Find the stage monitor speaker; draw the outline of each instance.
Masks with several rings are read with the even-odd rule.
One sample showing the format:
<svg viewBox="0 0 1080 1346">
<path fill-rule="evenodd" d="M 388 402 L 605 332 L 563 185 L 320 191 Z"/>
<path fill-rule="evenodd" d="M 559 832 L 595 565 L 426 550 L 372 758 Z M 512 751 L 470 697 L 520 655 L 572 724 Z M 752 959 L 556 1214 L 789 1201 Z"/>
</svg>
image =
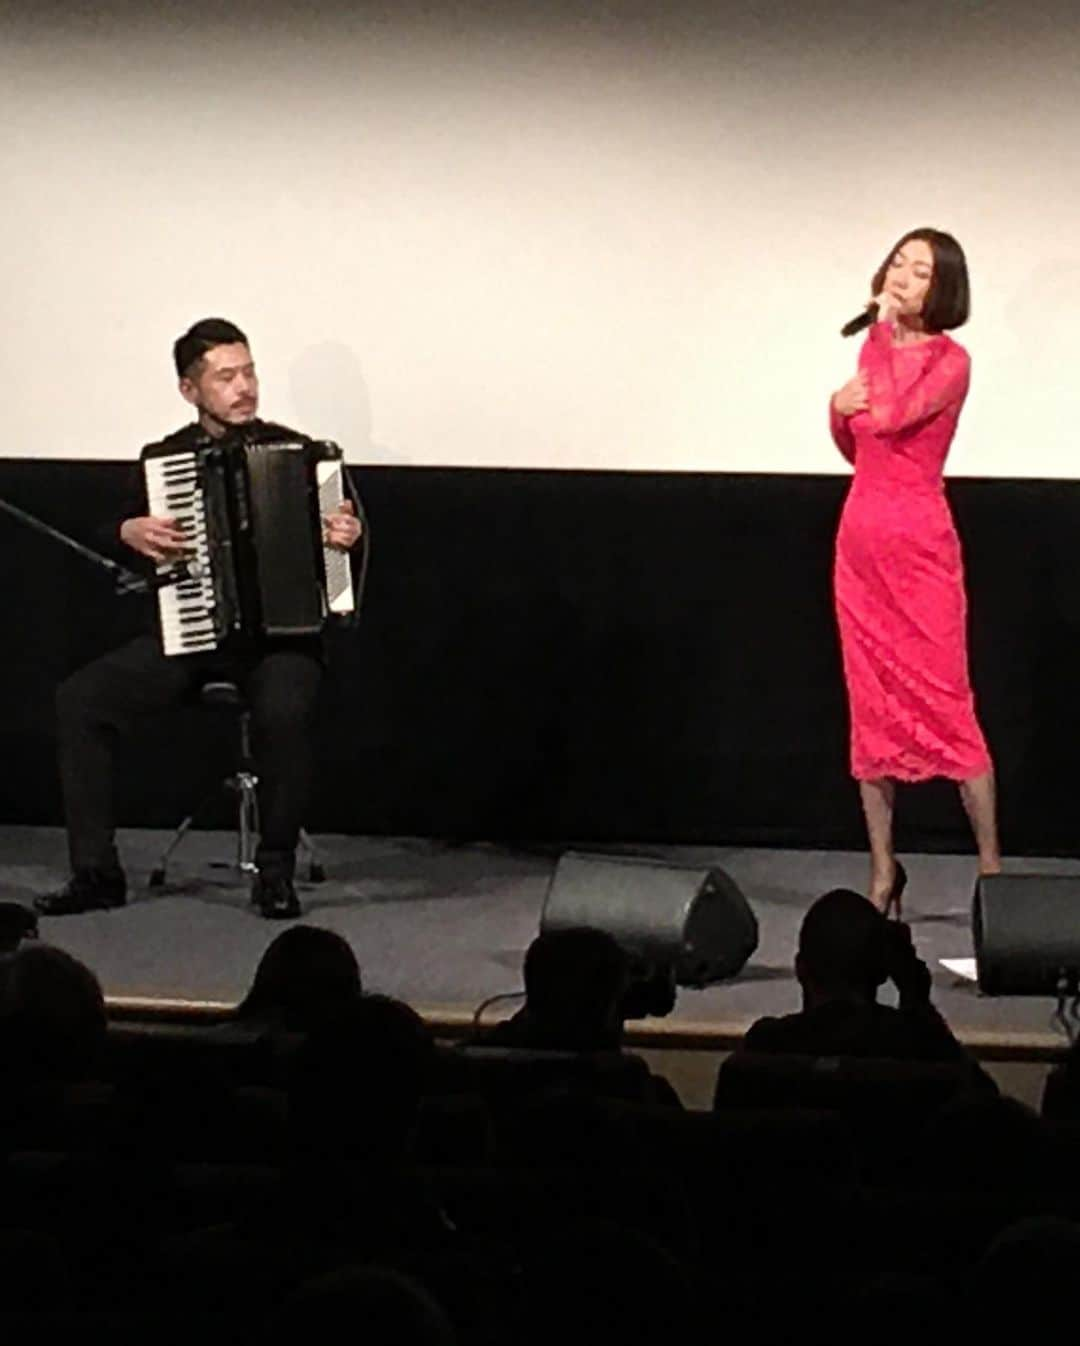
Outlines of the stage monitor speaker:
<svg viewBox="0 0 1080 1346">
<path fill-rule="evenodd" d="M 979 878 L 975 891 L 972 923 L 979 990 L 991 995 L 1044 995 L 1073 994 L 1080 971 L 1080 876 L 1021 874 L 1004 874 Z"/>
<path fill-rule="evenodd" d="M 670 967 L 679 985 L 700 987 L 736 975 L 758 945 L 758 925 L 752 910 L 735 882 L 721 869 L 679 867 L 644 858 L 566 852 L 560 859 L 551 881 L 541 917 L 541 931 L 586 926 L 609 932 L 629 953 L 645 962 Z"/>
</svg>

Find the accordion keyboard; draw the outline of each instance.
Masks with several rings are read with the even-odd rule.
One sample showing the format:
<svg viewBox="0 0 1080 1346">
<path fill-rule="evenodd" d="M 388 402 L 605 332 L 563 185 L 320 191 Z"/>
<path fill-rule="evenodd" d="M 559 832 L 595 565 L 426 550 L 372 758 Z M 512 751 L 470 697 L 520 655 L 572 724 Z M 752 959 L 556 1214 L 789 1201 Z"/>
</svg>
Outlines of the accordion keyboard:
<svg viewBox="0 0 1080 1346">
<path fill-rule="evenodd" d="M 190 578 L 162 588 L 156 592 L 164 653 L 170 656 L 216 649 L 219 643 L 215 613 L 215 594 L 209 551 L 205 499 L 199 483 L 198 459 L 194 452 L 185 452 L 146 459 L 144 466 L 150 515 L 173 517 L 188 537 L 192 552 L 187 561 Z M 175 562 L 166 562 L 155 567 L 159 575 L 175 570 Z"/>
</svg>

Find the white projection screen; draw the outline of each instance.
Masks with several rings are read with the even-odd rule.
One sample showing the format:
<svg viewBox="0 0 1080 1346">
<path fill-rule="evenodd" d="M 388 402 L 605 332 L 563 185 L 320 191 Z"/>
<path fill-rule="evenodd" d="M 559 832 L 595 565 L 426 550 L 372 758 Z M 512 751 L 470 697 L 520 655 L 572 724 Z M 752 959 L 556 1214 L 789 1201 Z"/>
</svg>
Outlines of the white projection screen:
<svg viewBox="0 0 1080 1346">
<path fill-rule="evenodd" d="M 756 3 L 398 3 L 315 6 L 284 3 L 0 4 L 0 232 L 4 285 L 0 370 L 5 403 L 3 457 L 125 458 L 185 420 L 169 361 L 172 339 L 200 316 L 226 315 L 249 332 L 261 375 L 263 415 L 339 441 L 355 464 L 797 473 L 846 472 L 825 431 L 826 397 L 848 375 L 857 351 L 837 330 L 867 300 L 869 276 L 898 234 L 923 223 L 953 231 L 966 248 L 973 277 L 974 318 L 959 336 L 973 354 L 973 386 L 948 468 L 972 476 L 1074 477 L 1080 407 L 1080 8 L 1061 0 Z"/>
</svg>

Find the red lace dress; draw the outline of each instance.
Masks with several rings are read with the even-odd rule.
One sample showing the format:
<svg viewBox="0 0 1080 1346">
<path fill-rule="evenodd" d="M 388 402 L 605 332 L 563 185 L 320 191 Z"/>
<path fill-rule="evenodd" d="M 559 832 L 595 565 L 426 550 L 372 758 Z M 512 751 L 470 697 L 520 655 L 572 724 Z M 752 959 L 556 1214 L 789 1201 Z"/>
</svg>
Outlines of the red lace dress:
<svg viewBox="0 0 1080 1346">
<path fill-rule="evenodd" d="M 874 324 L 860 353 L 859 366 L 868 381 L 869 409 L 845 419 L 830 407 L 831 431 L 838 448 L 856 467 L 837 535 L 834 574 L 835 598 L 851 717 L 851 773 L 858 780 L 886 777 L 915 782 L 937 776 L 960 780 L 976 777 L 991 767 L 986 744 L 975 715 L 966 650 L 966 603 L 960 545 L 944 492 L 942 470 L 969 385 L 970 361 L 966 351 L 943 333 L 917 343 L 894 345 L 889 323 Z"/>
</svg>

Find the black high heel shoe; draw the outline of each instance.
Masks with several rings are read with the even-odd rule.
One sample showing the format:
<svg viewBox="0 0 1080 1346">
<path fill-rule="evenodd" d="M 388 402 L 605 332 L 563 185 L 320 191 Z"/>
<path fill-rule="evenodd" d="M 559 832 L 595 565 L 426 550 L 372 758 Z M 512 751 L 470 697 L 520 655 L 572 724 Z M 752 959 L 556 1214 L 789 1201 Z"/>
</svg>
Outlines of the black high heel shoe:
<svg viewBox="0 0 1080 1346">
<path fill-rule="evenodd" d="M 907 884 L 907 873 L 902 863 L 897 861 L 895 865 L 893 882 L 882 909 L 883 916 L 887 919 L 893 918 L 893 912 L 895 908 L 895 919 L 898 921 L 902 920 L 902 897 Z"/>
</svg>

